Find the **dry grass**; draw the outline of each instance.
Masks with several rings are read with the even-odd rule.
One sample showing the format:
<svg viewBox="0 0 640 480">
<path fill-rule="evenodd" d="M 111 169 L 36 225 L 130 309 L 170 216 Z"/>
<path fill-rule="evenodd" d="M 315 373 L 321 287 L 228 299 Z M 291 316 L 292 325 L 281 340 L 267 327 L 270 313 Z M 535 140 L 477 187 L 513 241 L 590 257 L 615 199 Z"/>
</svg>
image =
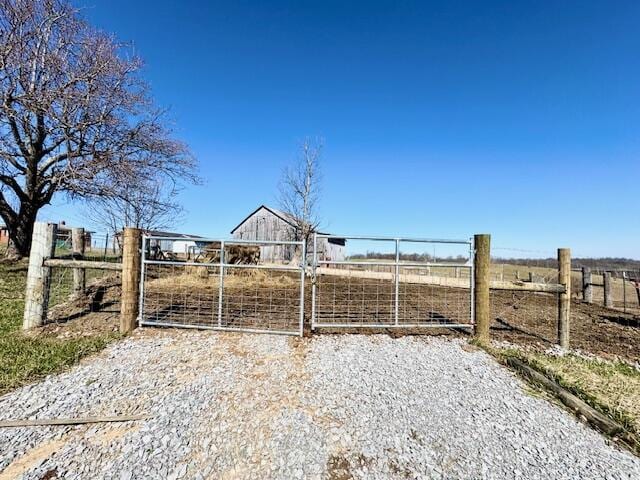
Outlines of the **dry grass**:
<svg viewBox="0 0 640 480">
<path fill-rule="evenodd" d="M 267 288 L 295 287 L 300 283 L 298 278 L 286 273 L 260 269 L 246 269 L 242 268 L 225 272 L 224 281 L 225 289 L 240 288 L 244 289 Z M 179 275 L 168 275 L 148 281 L 147 285 L 153 289 L 196 290 L 217 291 L 220 279 L 218 272 L 204 267 L 191 266 L 184 269 Z"/>
<path fill-rule="evenodd" d="M 596 409 L 619 422 L 640 440 L 640 370 L 627 362 L 606 360 L 596 357 L 587 357 L 573 354 L 559 355 L 520 349 L 508 349 L 493 351 L 499 356 L 516 356 L 556 379 L 558 383 L 575 394 Z"/>
<path fill-rule="evenodd" d="M 586 358 L 574 355 L 555 356 L 540 354 L 533 354 L 530 359 L 537 365 L 560 380 L 564 386 L 585 396 L 590 397 L 591 402 L 599 406 L 616 419 L 633 428 L 636 432 L 640 432 L 640 371 L 626 363 Z"/>
</svg>

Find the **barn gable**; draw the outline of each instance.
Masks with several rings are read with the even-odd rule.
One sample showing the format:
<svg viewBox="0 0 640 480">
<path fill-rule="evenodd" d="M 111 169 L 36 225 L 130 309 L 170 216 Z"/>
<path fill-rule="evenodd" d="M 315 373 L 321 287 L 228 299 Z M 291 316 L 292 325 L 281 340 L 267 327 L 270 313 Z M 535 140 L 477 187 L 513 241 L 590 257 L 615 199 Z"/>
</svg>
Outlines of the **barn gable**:
<svg viewBox="0 0 640 480">
<path fill-rule="evenodd" d="M 234 238 L 238 239 L 256 241 L 290 241 L 296 238 L 297 221 L 288 214 L 277 209 L 261 205 L 247 216 L 235 227 L 230 231 Z M 324 259 L 343 260 L 345 251 L 345 240 L 338 238 L 320 238 L 317 245 L 319 256 Z M 290 261 L 295 257 L 296 245 L 261 245 L 261 258 L 268 261 Z M 308 254 L 311 253 L 308 246 Z"/>
<path fill-rule="evenodd" d="M 279 210 L 269 207 L 263 204 L 256 209 L 252 212 L 246 217 L 235 227 L 230 232 L 233 236 L 245 223 L 249 221 L 255 216 L 262 210 L 271 214 L 277 218 L 290 226 L 295 228 L 296 224 L 293 218 L 288 214 Z"/>
</svg>

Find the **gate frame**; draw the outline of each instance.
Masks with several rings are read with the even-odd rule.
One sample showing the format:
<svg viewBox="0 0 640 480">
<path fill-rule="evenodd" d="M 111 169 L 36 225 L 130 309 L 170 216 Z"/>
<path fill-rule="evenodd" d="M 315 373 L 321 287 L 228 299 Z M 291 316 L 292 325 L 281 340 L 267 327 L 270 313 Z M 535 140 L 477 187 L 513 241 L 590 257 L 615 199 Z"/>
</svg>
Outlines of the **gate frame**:
<svg viewBox="0 0 640 480">
<path fill-rule="evenodd" d="M 311 331 L 320 328 L 465 328 L 474 329 L 475 323 L 474 291 L 475 287 L 474 276 L 475 271 L 474 258 L 475 247 L 473 237 L 467 240 L 453 239 L 422 238 L 354 235 L 349 236 L 332 234 L 314 233 L 313 241 L 312 270 L 312 292 Z M 356 323 L 352 324 L 346 323 L 327 323 L 317 322 L 316 302 L 317 290 L 317 269 L 320 264 L 325 265 L 348 265 L 395 266 L 393 283 L 395 287 L 394 312 L 394 323 L 372 323 L 366 324 Z M 470 302 L 469 317 L 469 323 L 444 324 L 434 323 L 421 324 L 411 323 L 399 323 L 399 295 L 400 267 L 451 267 L 466 268 L 470 269 L 469 282 L 469 298 Z M 339 261 L 318 260 L 317 238 L 337 238 L 347 240 L 358 240 L 395 242 L 395 261 L 362 262 L 349 260 Z M 411 262 L 400 262 L 400 246 L 401 242 L 432 244 L 453 244 L 469 246 L 469 258 L 468 263 L 463 263 Z"/>
<path fill-rule="evenodd" d="M 196 237 L 157 236 L 144 234 L 142 238 L 141 259 L 140 288 L 138 326 L 155 326 L 177 328 L 203 329 L 221 331 L 276 334 L 284 335 L 303 336 L 305 297 L 306 255 L 306 241 L 265 241 L 234 239 L 216 239 Z M 255 328 L 229 327 L 222 326 L 222 310 L 224 299 L 224 273 L 227 268 L 252 268 L 268 270 L 289 271 L 300 271 L 300 295 L 298 321 L 298 327 L 297 331 L 259 329 Z M 188 325 L 171 322 L 157 322 L 144 320 L 144 293 L 146 266 L 153 265 L 215 267 L 219 267 L 218 316 L 218 325 Z M 296 245 L 301 247 L 301 262 L 298 266 L 288 265 L 270 265 L 228 264 L 224 262 L 224 249 L 226 245 Z M 148 240 L 187 241 L 212 243 L 220 242 L 220 261 L 215 263 L 146 260 L 146 245 Z"/>
</svg>

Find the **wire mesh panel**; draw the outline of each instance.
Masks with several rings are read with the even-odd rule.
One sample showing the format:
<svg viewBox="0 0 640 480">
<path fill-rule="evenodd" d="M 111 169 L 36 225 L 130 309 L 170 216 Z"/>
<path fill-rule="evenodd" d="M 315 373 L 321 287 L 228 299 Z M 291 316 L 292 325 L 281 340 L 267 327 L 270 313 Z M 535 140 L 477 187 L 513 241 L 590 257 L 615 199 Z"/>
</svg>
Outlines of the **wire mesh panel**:
<svg viewBox="0 0 640 480">
<path fill-rule="evenodd" d="M 313 278 L 312 295 L 312 327 L 338 327 L 472 327 L 472 264 L 469 241 L 441 240 L 424 240 L 372 237 L 350 237 L 315 234 L 312 261 Z M 333 240 L 346 247 L 338 256 L 325 247 Z"/>
<path fill-rule="evenodd" d="M 388 265 L 368 265 L 341 265 L 334 268 L 325 268 L 321 267 L 316 269 L 314 300 L 314 323 L 319 324 L 325 324 L 335 326 L 347 325 L 351 326 L 388 325 L 395 324 L 395 287 L 394 274 Z"/>
<path fill-rule="evenodd" d="M 215 240 L 155 237 L 144 237 L 143 280 L 141 291 L 141 324 L 149 325 L 291 334 L 301 334 L 304 305 L 304 266 L 301 259 L 305 257 L 303 242 L 257 242 L 237 240 L 220 241 Z M 264 246 L 285 245 L 298 249 L 297 260 L 286 263 L 262 258 L 260 249 Z"/>
<path fill-rule="evenodd" d="M 433 267 L 413 267 L 399 267 L 399 301 L 398 324 L 432 324 L 436 326 L 453 324 L 458 325 L 470 324 L 471 322 L 470 267 Z M 437 283 L 447 283 L 447 280 L 454 280 L 467 285 L 467 289 L 454 286 L 442 286 Z M 421 283 L 422 280 L 431 283 Z"/>
<path fill-rule="evenodd" d="M 92 313 L 101 313 L 118 315 L 120 311 L 121 282 L 121 275 L 119 271 L 87 268 L 81 269 L 84 273 L 85 283 L 84 288 L 79 291 L 74 290 L 77 286 L 74 281 L 74 269 L 67 267 L 52 267 L 49 282 L 49 296 L 47 316 L 47 322 L 61 323 Z"/>
<path fill-rule="evenodd" d="M 550 345 L 557 343 L 558 339 L 558 293 L 535 291 L 497 290 L 491 289 L 490 294 L 490 305 L 494 331 L 496 338 L 520 343 Z M 516 281 L 525 286 L 529 284 L 543 285 L 552 285 L 558 282 L 558 261 L 550 256 L 554 253 L 549 251 L 549 257 L 541 259 L 527 259 L 521 260 L 510 258 L 493 258 L 491 265 L 492 280 Z M 497 248 L 500 253 L 511 250 Z M 513 250 L 520 255 L 523 250 Z"/>
</svg>

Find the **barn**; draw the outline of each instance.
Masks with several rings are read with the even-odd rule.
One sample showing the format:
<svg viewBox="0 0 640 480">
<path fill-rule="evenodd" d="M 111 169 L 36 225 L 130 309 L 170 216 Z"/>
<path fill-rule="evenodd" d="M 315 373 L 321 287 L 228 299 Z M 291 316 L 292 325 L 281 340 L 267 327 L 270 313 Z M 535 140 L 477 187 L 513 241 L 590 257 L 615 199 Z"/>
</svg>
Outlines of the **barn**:
<svg viewBox="0 0 640 480">
<path fill-rule="evenodd" d="M 234 239 L 266 241 L 287 241 L 295 239 L 296 226 L 299 222 L 288 214 L 279 210 L 265 205 L 261 205 L 240 222 L 231 232 Z M 321 238 L 318 239 L 318 258 L 322 260 L 341 261 L 345 259 L 346 240 L 342 238 Z M 275 263 L 289 262 L 294 259 L 296 247 L 289 245 L 266 245 L 261 247 L 260 257 L 263 261 Z M 308 255 L 312 254 L 309 244 Z"/>
</svg>

